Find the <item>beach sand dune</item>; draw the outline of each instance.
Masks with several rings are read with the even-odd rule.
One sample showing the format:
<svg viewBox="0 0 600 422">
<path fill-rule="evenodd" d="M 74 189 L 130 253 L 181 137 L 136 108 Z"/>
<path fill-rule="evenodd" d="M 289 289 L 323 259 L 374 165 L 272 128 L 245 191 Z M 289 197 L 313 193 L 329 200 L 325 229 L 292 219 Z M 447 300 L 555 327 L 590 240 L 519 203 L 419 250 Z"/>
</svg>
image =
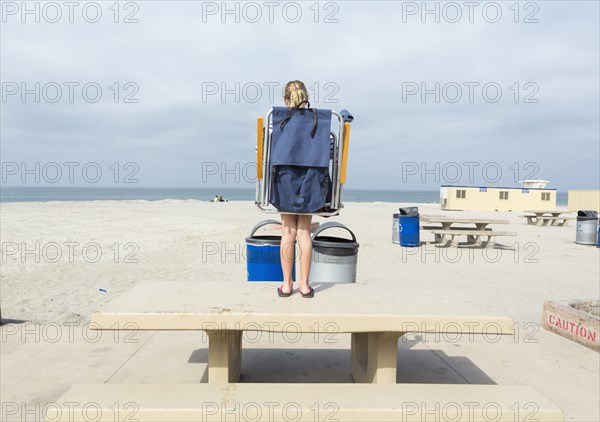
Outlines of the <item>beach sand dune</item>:
<svg viewBox="0 0 600 422">
<path fill-rule="evenodd" d="M 152 280 L 202 282 L 243 283 L 246 278 L 245 239 L 256 222 L 273 217 L 259 212 L 252 202 L 163 201 L 108 201 L 24 203 L 2 203 L 2 259 L 0 277 L 2 318 L 10 323 L 2 326 L 1 393 L 5 420 L 18 419 L 23 407 L 55 401 L 71 384 L 106 382 L 198 382 L 206 377 L 206 340 L 201 333 L 138 332 L 131 339 L 117 338 L 107 332 L 94 341 L 86 327 L 92 312 L 134 285 Z M 493 212 L 443 212 L 434 204 L 419 204 L 421 214 L 506 219 L 511 223 L 498 229 L 518 232 L 516 237 L 498 238 L 499 249 L 438 248 L 429 243 L 434 236 L 422 231 L 422 247 L 411 249 L 392 244 L 392 215 L 401 206 L 414 204 L 372 203 L 347 203 L 340 216 L 328 219 L 316 218 L 317 222 L 338 221 L 351 228 L 360 243 L 357 282 L 373 284 L 388 300 L 407 295 L 426 303 L 427 297 L 445 295 L 457 314 L 486 313 L 512 317 L 518 325 L 516 338 L 502 338 L 493 342 L 482 339 L 455 339 L 412 337 L 399 341 L 398 382 L 498 383 L 531 385 L 562 408 L 568 420 L 600 421 L 600 362 L 598 353 L 544 330 L 539 326 L 544 300 L 597 299 L 600 295 L 600 264 L 598 248 L 575 244 L 575 224 L 565 227 L 539 227 L 526 225 L 519 213 Z M 257 339 L 243 358 L 244 382 L 274 381 L 274 371 L 288 382 L 349 382 L 349 336 L 339 335 L 335 344 L 304 338 L 294 344 L 265 338 Z M 331 234 L 345 234 L 332 229 Z M 308 345 L 316 351 L 303 350 Z"/>
</svg>

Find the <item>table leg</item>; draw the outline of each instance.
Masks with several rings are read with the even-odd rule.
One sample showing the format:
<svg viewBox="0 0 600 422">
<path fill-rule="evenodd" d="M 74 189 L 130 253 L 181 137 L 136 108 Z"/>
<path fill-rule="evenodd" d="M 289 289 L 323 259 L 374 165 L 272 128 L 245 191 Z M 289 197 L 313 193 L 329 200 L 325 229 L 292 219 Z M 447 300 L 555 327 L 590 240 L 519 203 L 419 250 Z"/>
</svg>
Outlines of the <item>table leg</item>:
<svg viewBox="0 0 600 422">
<path fill-rule="evenodd" d="M 442 235 L 442 238 L 440 242 L 441 246 L 448 247 L 450 244 L 453 238 L 453 235 L 449 235 L 446 234 Z"/>
<path fill-rule="evenodd" d="M 451 235 L 451 239 L 450 246 L 455 248 L 458 247 L 459 239 L 459 235 Z"/>
<path fill-rule="evenodd" d="M 479 235 L 475 237 L 475 241 L 474 246 L 477 247 L 482 247 L 483 243 L 483 236 L 481 235 Z"/>
<path fill-rule="evenodd" d="M 488 236 L 488 239 L 486 243 L 485 248 L 494 248 L 496 244 L 495 241 L 495 236 Z"/>
<path fill-rule="evenodd" d="M 238 382 L 240 377 L 241 361 L 242 331 L 224 330 L 219 330 L 215 331 L 206 331 L 209 338 L 208 369 L 208 383 L 227 383 Z"/>
<path fill-rule="evenodd" d="M 481 247 L 483 243 L 483 240 L 481 235 L 467 235 L 467 242 L 470 244 L 474 244 L 475 247 Z M 476 229 L 478 231 L 483 232 L 485 231 L 488 224 L 489 223 L 475 223 Z"/>
<path fill-rule="evenodd" d="M 352 333 L 351 338 L 351 358 L 352 374 L 353 378 L 356 383 L 376 383 L 381 384 L 388 383 L 396 383 L 397 356 L 398 340 L 404 333 L 394 332 L 375 332 L 373 333 Z"/>
</svg>

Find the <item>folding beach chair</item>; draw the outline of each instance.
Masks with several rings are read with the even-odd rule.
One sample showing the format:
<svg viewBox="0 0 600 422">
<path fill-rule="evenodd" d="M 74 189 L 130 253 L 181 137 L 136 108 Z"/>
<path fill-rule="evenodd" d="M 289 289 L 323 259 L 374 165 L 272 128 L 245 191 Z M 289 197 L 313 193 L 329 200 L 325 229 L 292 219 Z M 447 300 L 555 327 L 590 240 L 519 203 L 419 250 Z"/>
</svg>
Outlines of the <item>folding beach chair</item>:
<svg viewBox="0 0 600 422">
<path fill-rule="evenodd" d="M 287 213 L 331 216 L 338 215 L 342 206 L 342 188 L 345 183 L 350 130 L 350 123 L 353 119 L 352 115 L 344 109 L 340 113 L 331 110 L 310 108 L 291 109 L 286 107 L 272 107 L 264 118 L 258 118 L 257 129 L 257 171 L 255 204 L 261 211 L 269 213 Z M 282 182 L 283 178 L 287 179 L 287 183 Z"/>
</svg>

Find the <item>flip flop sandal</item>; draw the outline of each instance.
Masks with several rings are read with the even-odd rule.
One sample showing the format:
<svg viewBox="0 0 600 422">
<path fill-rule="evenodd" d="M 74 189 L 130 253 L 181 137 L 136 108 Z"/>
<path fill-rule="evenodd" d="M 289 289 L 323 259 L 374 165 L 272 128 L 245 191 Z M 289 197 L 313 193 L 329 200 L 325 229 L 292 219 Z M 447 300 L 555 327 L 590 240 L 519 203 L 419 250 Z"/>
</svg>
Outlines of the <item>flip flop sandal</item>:
<svg viewBox="0 0 600 422">
<path fill-rule="evenodd" d="M 281 289 L 281 286 L 278 286 L 277 290 L 279 298 L 280 297 L 288 297 L 292 295 L 293 289 L 288 293 L 284 293 Z"/>
<path fill-rule="evenodd" d="M 313 288 L 309 286 L 309 292 L 305 294 L 305 293 L 300 292 L 303 298 L 310 298 L 314 297 L 314 290 Z"/>
</svg>

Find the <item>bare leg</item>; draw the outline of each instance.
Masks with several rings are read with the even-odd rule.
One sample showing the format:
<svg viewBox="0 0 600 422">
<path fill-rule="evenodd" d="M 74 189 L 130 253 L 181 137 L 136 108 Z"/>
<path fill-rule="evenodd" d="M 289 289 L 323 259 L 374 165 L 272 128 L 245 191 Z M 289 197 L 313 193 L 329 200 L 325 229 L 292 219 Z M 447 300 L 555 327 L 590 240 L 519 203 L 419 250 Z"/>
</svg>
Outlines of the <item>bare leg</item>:
<svg viewBox="0 0 600 422">
<path fill-rule="evenodd" d="M 295 243 L 297 228 L 297 216 L 290 214 L 281 214 L 282 224 L 282 234 L 280 246 L 280 257 L 284 280 L 281 288 L 282 292 L 287 294 L 293 290 L 292 272 L 294 260 Z"/>
<path fill-rule="evenodd" d="M 310 292 L 309 285 L 309 276 L 312 258 L 312 243 L 310 229 L 312 215 L 297 215 L 297 231 L 296 235 L 298 241 L 300 257 L 301 277 L 298 286 L 298 290 L 302 293 L 307 294 Z"/>
</svg>

